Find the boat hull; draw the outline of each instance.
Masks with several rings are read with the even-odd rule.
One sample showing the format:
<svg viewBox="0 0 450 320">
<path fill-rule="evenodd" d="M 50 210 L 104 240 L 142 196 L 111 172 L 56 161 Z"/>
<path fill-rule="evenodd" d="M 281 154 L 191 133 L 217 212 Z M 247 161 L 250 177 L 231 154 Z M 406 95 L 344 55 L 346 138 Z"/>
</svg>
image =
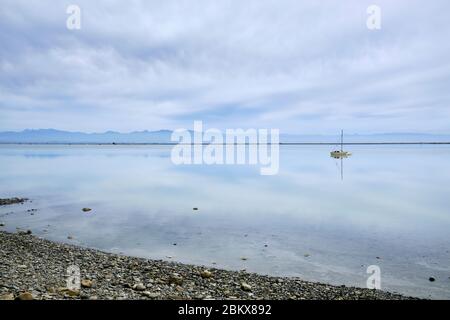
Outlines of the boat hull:
<svg viewBox="0 0 450 320">
<path fill-rule="evenodd" d="M 334 158 L 346 158 L 352 155 L 351 154 L 350 152 L 342 151 L 332 151 L 331 153 L 330 151 L 330 156 Z"/>
</svg>

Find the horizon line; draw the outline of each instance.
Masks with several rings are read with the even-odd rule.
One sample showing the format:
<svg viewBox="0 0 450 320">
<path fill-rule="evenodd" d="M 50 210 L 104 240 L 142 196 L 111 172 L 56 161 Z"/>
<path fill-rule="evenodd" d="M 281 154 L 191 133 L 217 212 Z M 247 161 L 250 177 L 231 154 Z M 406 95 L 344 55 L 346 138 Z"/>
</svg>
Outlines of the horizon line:
<svg viewBox="0 0 450 320">
<path fill-rule="evenodd" d="M 164 142 L 132 143 L 110 142 L 112 143 L 98 142 L 0 142 L 0 145 L 110 145 L 114 146 L 119 145 L 166 145 L 170 146 L 179 145 L 200 145 L 204 146 L 213 145 L 269 145 L 275 144 L 282 145 L 341 145 L 342 143 L 339 142 L 282 142 L 274 143 L 270 142 L 264 143 L 207 143 L 186 143 Z M 416 142 L 351 142 L 343 143 L 344 145 L 450 145 L 450 141 L 446 142 L 440 142 L 436 141 L 432 142 L 422 142 L 418 141 Z"/>
</svg>

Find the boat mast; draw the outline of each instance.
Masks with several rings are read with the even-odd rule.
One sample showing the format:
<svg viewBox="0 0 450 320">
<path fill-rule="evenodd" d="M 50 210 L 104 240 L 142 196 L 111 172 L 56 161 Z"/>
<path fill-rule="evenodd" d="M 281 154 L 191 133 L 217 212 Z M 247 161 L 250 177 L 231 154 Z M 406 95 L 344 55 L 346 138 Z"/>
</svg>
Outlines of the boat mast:
<svg viewBox="0 0 450 320">
<path fill-rule="evenodd" d="M 341 180 L 343 180 L 343 171 L 344 173 L 343 169 L 344 171 L 343 166 L 343 156 L 341 156 Z M 343 154 L 343 130 L 341 130 L 341 154 Z"/>
</svg>

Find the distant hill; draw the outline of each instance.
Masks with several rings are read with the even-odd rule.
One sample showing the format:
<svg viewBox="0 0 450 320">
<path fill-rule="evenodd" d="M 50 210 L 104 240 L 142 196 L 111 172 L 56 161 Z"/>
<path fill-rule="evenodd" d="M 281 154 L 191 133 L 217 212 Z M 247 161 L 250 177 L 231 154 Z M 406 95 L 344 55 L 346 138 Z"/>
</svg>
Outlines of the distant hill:
<svg viewBox="0 0 450 320">
<path fill-rule="evenodd" d="M 172 131 L 167 130 L 153 131 L 140 131 L 128 133 L 121 133 L 112 131 L 108 131 L 103 133 L 93 133 L 73 132 L 63 131 L 52 129 L 40 129 L 32 130 L 28 129 L 20 132 L 0 132 L 0 143 L 164 143 L 169 142 Z"/>
<path fill-rule="evenodd" d="M 0 143 L 100 143 L 104 144 L 121 143 L 173 143 L 170 138 L 172 133 L 170 130 L 148 131 L 140 131 L 125 133 L 110 131 L 102 133 L 93 133 L 73 132 L 50 129 L 28 129 L 23 131 L 17 132 L 10 131 L 6 132 L 0 132 Z M 450 135 L 417 134 L 409 133 L 400 134 L 396 133 L 387 133 L 383 134 L 360 135 L 356 134 L 345 134 L 345 143 L 381 143 L 385 142 L 389 143 L 396 142 L 402 143 L 415 142 L 450 142 Z M 340 139 L 339 135 L 299 135 L 281 134 L 280 141 L 284 143 L 339 143 Z"/>
</svg>

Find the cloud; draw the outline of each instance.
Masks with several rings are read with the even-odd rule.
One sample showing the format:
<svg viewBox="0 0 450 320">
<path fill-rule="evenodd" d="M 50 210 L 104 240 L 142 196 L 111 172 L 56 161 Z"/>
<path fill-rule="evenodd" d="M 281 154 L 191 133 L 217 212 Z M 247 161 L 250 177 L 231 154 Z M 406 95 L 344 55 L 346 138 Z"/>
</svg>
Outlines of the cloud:
<svg viewBox="0 0 450 320">
<path fill-rule="evenodd" d="M 348 131 L 363 133 L 388 131 L 449 132 L 450 62 L 449 26 L 446 12 L 450 5 L 445 1 L 377 1 L 382 11 L 382 30 L 372 32 L 366 28 L 366 10 L 372 1 L 296 1 L 292 0 L 202 1 L 57 1 L 44 0 L 32 5 L 27 1 L 3 0 L 0 14 L 0 130 L 15 130 L 52 127 L 67 130 L 100 131 L 113 130 L 124 131 L 168 128 L 191 127 L 194 119 L 203 120 L 208 127 L 270 127 L 293 133 L 333 133 L 343 127 Z M 81 30 L 67 30 L 66 25 L 66 7 L 75 3 L 81 7 Z"/>
</svg>

